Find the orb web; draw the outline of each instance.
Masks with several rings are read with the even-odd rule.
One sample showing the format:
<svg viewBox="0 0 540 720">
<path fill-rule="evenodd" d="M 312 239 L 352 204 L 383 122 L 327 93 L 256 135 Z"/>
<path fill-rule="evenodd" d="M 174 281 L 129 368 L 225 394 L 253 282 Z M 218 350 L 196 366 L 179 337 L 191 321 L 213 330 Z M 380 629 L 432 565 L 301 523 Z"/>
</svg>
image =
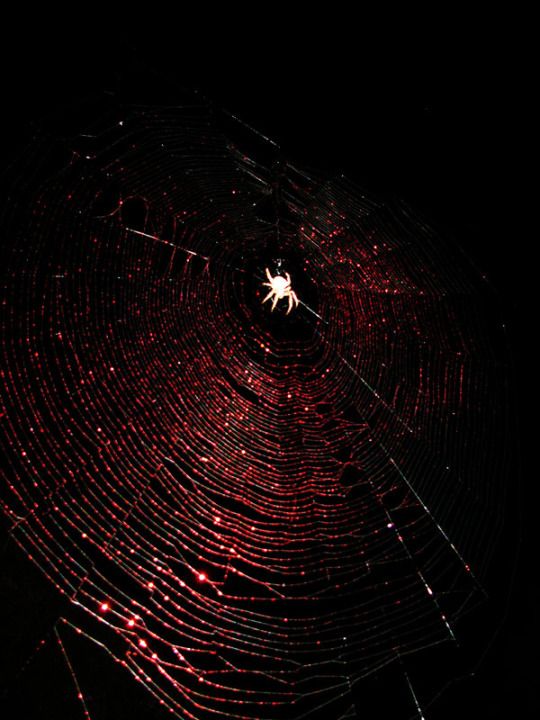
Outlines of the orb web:
<svg viewBox="0 0 540 720">
<path fill-rule="evenodd" d="M 3 441 L 9 460 L 4 507 L 14 538 L 71 604 L 73 614 L 61 619 L 134 675 L 173 715 L 185 718 L 361 717 L 363 690 L 370 677 L 394 669 L 412 693 L 402 716 L 418 715 L 445 679 L 414 693 L 409 662 L 431 663 L 433 649 L 455 647 L 458 621 L 484 598 L 483 581 L 501 527 L 504 471 L 500 391 L 503 375 L 496 333 L 486 320 L 487 292 L 468 262 L 405 206 L 369 198 L 345 177 L 317 177 L 284 159 L 272 141 L 201 102 L 177 107 L 104 107 L 84 129 L 58 140 L 41 133 L 21 160 L 3 221 L 6 287 L 2 318 Z M 287 300 L 263 304 L 267 267 L 272 275 L 289 273 L 299 304 L 287 315 Z"/>
</svg>

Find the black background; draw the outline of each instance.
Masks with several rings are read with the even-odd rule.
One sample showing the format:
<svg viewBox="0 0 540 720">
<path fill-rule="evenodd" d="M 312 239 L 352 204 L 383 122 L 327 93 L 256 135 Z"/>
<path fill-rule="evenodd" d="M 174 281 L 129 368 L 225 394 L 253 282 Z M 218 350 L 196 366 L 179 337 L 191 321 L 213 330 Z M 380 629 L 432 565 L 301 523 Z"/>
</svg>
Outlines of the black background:
<svg viewBox="0 0 540 720">
<path fill-rule="evenodd" d="M 506 612 L 474 680 L 460 682 L 426 717 L 494 718 L 533 717 L 539 697 L 535 687 L 535 649 L 538 645 L 538 592 L 535 585 L 535 474 L 526 459 L 532 435 L 527 413 L 535 386 L 526 362 L 531 355 L 531 335 L 539 324 L 528 317 L 533 295 L 533 238 L 519 223 L 524 214 L 528 123 L 527 42 L 522 24 L 515 18 L 484 16 L 475 21 L 455 11 L 439 17 L 369 19 L 365 13 L 327 8 L 316 17 L 310 11 L 293 20 L 282 6 L 269 5 L 234 13 L 205 8 L 196 17 L 181 8 L 150 16 L 113 18 L 89 8 L 72 17 L 11 19 L 4 23 L 2 136 L 4 157 L 15 156 L 35 120 L 94 92 L 114 91 L 128 80 L 130 86 L 156 84 L 156 96 L 165 85 L 170 99 L 176 87 L 195 88 L 281 145 L 284 154 L 300 166 L 331 172 L 341 172 L 378 195 L 402 198 L 461 244 L 492 286 L 506 324 L 513 359 L 516 441 L 520 451 L 510 483 L 525 499 L 519 526 L 524 540 L 513 578 L 500 576 L 500 591 L 511 591 Z M 4 671 L 0 684 L 6 686 L 0 697 L 9 718 L 83 718 L 65 664 L 50 638 L 50 630 L 63 605 L 8 538 L 4 528 L 0 557 L 1 646 Z M 143 691 L 115 672 L 113 678 L 93 658 L 91 649 L 79 649 L 71 639 L 83 682 L 90 683 L 92 720 L 161 717 Z M 15 675 L 42 637 L 48 643 L 18 680 Z"/>
</svg>

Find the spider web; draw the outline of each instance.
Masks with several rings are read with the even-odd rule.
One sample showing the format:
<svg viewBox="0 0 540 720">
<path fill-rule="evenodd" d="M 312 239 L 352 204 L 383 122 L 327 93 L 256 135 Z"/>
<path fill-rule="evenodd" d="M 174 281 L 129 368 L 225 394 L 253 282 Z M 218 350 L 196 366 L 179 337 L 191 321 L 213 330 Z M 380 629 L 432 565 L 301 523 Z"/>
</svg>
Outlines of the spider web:
<svg viewBox="0 0 540 720">
<path fill-rule="evenodd" d="M 440 656 L 457 652 L 460 621 L 486 598 L 484 586 L 502 526 L 506 476 L 503 342 L 490 292 L 466 259 L 404 205 L 369 198 L 344 176 L 328 178 L 296 168 L 272 141 L 204 101 L 191 98 L 174 107 L 97 104 L 82 130 L 58 141 L 42 131 L 13 172 L 12 200 L 4 212 L 4 266 L 7 279 L 2 319 L 4 448 L 9 459 L 4 507 L 13 537 L 70 604 L 55 630 L 87 717 L 93 712 L 62 639 L 71 628 L 129 671 L 172 715 L 185 718 L 351 718 L 363 716 L 370 691 L 375 694 L 379 717 L 418 717 L 450 678 Z M 272 275 L 289 273 L 300 304 L 286 315 L 287 301 L 263 304 L 267 267 Z"/>
</svg>

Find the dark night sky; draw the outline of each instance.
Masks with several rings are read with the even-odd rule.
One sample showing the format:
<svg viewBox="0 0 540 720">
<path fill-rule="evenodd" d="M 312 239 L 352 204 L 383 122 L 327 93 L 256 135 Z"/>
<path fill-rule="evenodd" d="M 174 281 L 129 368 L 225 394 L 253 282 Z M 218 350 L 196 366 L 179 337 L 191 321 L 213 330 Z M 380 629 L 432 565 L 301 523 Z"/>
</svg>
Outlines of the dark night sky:
<svg viewBox="0 0 540 720">
<path fill-rule="evenodd" d="M 521 475 L 524 494 L 534 476 L 528 475 L 526 459 L 525 396 L 529 397 L 526 338 L 530 247 L 517 223 L 523 210 L 518 161 L 525 145 L 526 93 L 518 31 L 503 18 L 478 21 L 444 17 L 425 26 L 395 22 L 392 29 L 384 23 L 334 14 L 293 22 L 281 12 L 266 5 L 257 15 L 252 8 L 243 21 L 223 23 L 209 11 L 197 17 L 112 20 L 105 16 L 86 21 L 69 17 L 66 31 L 48 17 L 45 28 L 37 18 L 30 29 L 21 19 L 4 25 L 10 42 L 3 48 L 4 152 L 9 154 L 25 138 L 26 124 L 75 99 L 125 84 L 155 87 L 156 100 L 165 86 L 171 98 L 177 85 L 199 89 L 217 103 L 281 144 L 284 154 L 303 167 L 343 173 L 378 195 L 403 198 L 461 244 L 497 291 L 515 359 L 518 426 L 524 455 L 511 483 Z M 534 504 L 528 504 L 523 517 L 524 550 L 518 565 L 507 617 L 479 669 L 476 688 L 460 687 L 454 703 L 461 719 L 529 717 L 533 701 L 533 667 L 524 656 L 538 640 L 538 593 L 530 589 L 527 571 L 532 555 Z M 9 649 L 3 660 L 8 667 L 18 663 L 49 630 L 61 605 L 42 579 L 24 560 L 3 532 L 0 599 L 7 609 L 0 630 Z M 18 684 L 10 680 L 9 694 L 0 696 L 10 712 L 4 717 L 47 718 L 80 718 L 78 705 L 65 697 L 74 695 L 61 660 L 49 650 Z M 97 690 L 92 719 L 129 717 L 118 700 L 127 693 L 142 708 L 148 699 L 126 679 L 115 677 L 117 699 L 114 707 Z M 110 682 L 104 670 L 95 671 L 96 684 Z M 91 676 L 90 659 L 82 660 L 83 672 Z M 27 702 L 25 713 L 14 710 Z"/>
</svg>

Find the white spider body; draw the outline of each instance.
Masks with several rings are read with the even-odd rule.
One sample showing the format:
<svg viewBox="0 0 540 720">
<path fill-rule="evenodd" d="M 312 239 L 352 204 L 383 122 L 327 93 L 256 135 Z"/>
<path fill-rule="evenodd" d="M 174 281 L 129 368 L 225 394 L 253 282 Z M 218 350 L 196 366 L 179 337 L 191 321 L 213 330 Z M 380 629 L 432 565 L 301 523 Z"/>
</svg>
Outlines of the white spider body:
<svg viewBox="0 0 540 720">
<path fill-rule="evenodd" d="M 262 284 L 272 289 L 263 300 L 262 303 L 264 303 L 271 298 L 273 298 L 272 306 L 271 310 L 273 311 L 279 299 L 288 298 L 288 308 L 285 314 L 289 314 L 292 308 L 297 306 L 299 301 L 291 286 L 291 279 L 289 273 L 286 273 L 285 276 L 277 275 L 273 277 L 267 267 L 266 270 L 266 274 L 269 281 L 270 282 Z"/>
</svg>

